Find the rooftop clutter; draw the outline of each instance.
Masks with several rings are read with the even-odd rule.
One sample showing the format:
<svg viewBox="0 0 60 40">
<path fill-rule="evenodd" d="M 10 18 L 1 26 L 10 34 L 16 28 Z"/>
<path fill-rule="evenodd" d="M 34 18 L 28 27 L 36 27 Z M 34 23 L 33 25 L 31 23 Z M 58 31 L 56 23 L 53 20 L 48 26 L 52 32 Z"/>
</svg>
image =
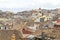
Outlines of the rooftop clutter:
<svg viewBox="0 0 60 40">
<path fill-rule="evenodd" d="M 51 29 L 48 28 L 55 28 L 55 25 L 58 25 L 56 24 L 60 25 L 60 16 L 58 15 L 60 15 L 58 10 L 60 9 L 56 10 L 48 10 L 39 8 L 39 9 L 32 10 L 19 12 L 15 13 L 7 11 L 5 12 L 1 11 L 3 12 L 0 12 L 0 23 L 3 25 L 0 25 L 1 26 L 0 29 L 3 30 L 8 30 L 6 29 L 11 30 L 16 30 L 20 31 L 23 38 L 26 38 L 24 37 L 28 38 L 27 37 L 33 35 L 31 36 L 35 36 L 35 37 L 39 35 L 43 32 L 49 33 L 47 32 Z M 59 25 L 59 27 L 60 27 L 60 26 Z"/>
</svg>

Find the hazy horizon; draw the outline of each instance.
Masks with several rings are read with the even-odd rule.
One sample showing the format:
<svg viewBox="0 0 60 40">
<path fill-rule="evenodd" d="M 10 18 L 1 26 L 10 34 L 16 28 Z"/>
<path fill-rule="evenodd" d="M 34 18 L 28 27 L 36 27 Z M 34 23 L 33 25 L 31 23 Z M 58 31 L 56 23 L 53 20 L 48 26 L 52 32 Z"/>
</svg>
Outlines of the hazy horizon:
<svg viewBox="0 0 60 40">
<path fill-rule="evenodd" d="M 0 0 L 0 10 L 7 11 L 17 12 L 20 11 L 30 10 L 39 8 L 46 9 L 51 9 L 60 8 L 60 0 Z"/>
</svg>

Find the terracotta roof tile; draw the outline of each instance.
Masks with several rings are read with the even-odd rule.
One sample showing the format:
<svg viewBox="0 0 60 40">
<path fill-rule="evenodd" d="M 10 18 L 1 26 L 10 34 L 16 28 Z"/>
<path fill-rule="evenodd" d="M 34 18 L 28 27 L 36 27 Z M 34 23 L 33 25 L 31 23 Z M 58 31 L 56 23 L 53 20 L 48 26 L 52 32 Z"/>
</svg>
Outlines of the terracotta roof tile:
<svg viewBox="0 0 60 40">
<path fill-rule="evenodd" d="M 23 34 L 32 34 L 32 32 L 25 29 L 22 30 Z"/>
<path fill-rule="evenodd" d="M 57 19 L 57 23 L 59 23 L 60 21 L 60 19 Z"/>
</svg>

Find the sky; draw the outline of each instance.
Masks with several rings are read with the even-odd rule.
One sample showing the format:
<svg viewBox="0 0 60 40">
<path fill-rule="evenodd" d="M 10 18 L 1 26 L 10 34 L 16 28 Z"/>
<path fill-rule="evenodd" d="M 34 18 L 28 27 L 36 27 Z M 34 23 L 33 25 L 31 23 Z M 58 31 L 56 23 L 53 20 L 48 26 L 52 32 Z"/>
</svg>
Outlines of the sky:
<svg viewBox="0 0 60 40">
<path fill-rule="evenodd" d="M 0 0 L 0 10 L 7 11 L 11 11 L 15 12 L 27 10 L 37 9 L 38 8 L 49 9 L 60 8 L 60 0 Z"/>
</svg>

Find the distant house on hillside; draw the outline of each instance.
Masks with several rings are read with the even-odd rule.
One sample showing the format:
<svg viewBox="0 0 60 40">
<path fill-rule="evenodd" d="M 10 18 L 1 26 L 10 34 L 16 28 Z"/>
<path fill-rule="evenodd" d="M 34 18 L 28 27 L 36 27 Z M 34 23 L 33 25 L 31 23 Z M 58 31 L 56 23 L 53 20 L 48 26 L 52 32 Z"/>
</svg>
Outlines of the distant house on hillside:
<svg viewBox="0 0 60 40">
<path fill-rule="evenodd" d="M 57 19 L 55 22 L 54 28 L 55 27 L 56 28 L 60 28 L 60 19 Z"/>
<path fill-rule="evenodd" d="M 3 24 L 0 24 L 0 30 L 9 30 L 9 27 Z"/>
</svg>

